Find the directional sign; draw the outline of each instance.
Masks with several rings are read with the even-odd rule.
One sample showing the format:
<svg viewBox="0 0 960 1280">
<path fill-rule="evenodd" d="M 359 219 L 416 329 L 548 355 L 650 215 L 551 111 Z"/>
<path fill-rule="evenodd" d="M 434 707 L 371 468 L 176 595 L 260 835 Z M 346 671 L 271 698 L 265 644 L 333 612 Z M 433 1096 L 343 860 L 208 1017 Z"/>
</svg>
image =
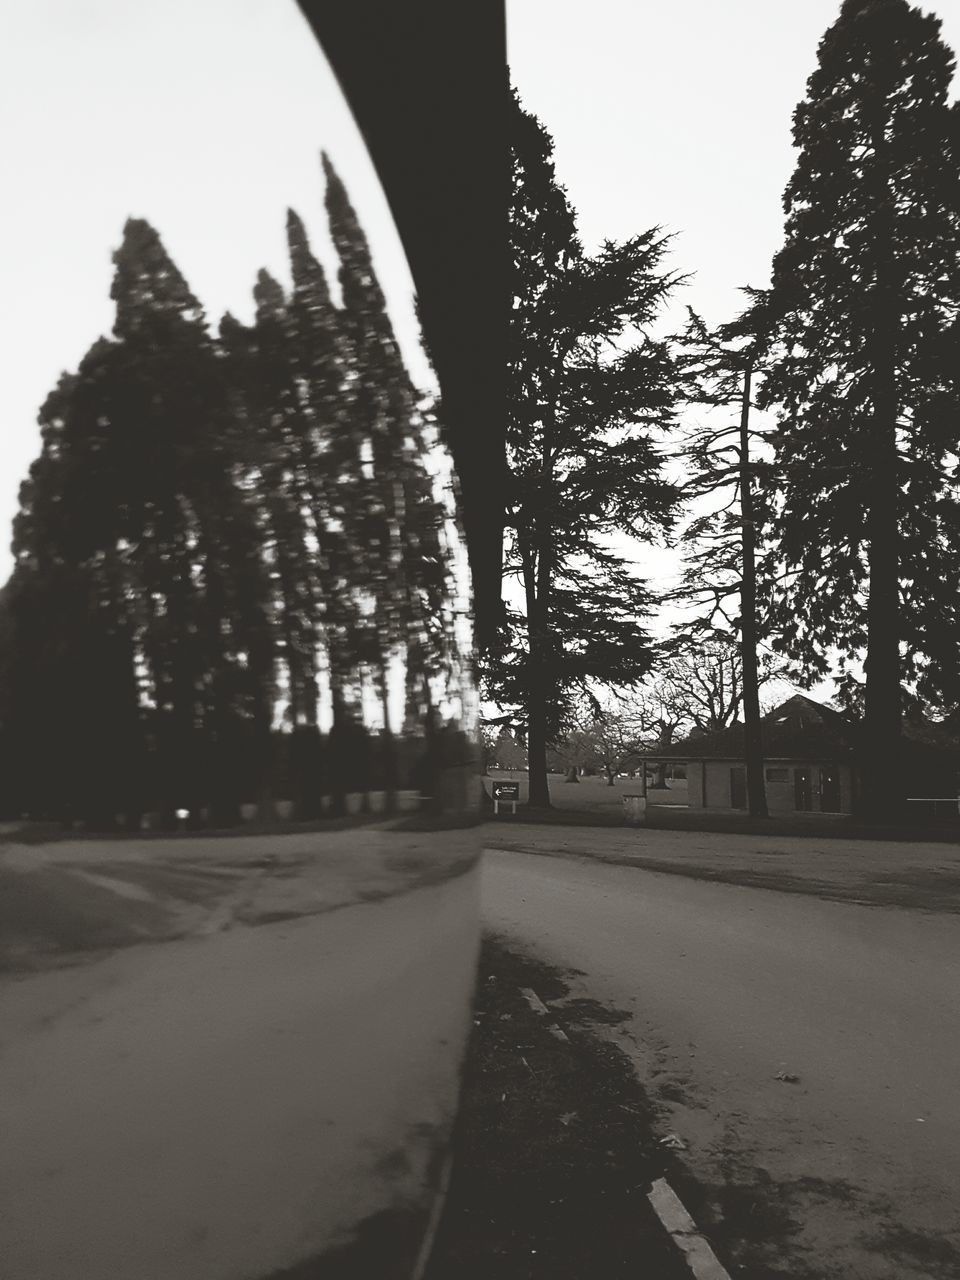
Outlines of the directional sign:
<svg viewBox="0 0 960 1280">
<path fill-rule="evenodd" d="M 508 803 L 511 807 L 511 811 L 515 816 L 520 793 L 520 787 L 519 782 L 512 781 L 508 782 L 495 782 L 492 787 L 492 796 L 495 816 L 499 816 L 501 803 Z"/>
</svg>

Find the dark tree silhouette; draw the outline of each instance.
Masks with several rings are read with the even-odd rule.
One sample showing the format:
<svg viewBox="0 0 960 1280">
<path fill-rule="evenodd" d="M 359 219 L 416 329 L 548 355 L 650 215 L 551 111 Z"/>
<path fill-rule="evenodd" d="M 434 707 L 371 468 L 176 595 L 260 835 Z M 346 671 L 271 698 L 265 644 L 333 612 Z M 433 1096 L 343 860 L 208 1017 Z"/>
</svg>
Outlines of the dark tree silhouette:
<svg viewBox="0 0 960 1280">
<path fill-rule="evenodd" d="M 407 375 L 361 226 L 331 165 L 325 158 L 329 228 L 340 259 L 341 302 L 335 301 L 298 215 L 290 211 L 287 226 L 293 288 L 289 296 L 266 271 L 258 276 L 252 325 L 224 316 L 218 342 L 210 336 L 202 309 L 149 223 L 131 219 L 115 257 L 113 337 L 97 341 L 74 374 L 64 376 L 40 413 L 44 446 L 23 489 L 15 531 L 16 573 L 3 597 L 0 720 L 4 752 L 24 746 L 3 804 L 101 824 L 159 809 L 170 824 L 182 806 L 194 820 L 230 821 L 255 796 L 270 807 L 278 789 L 296 799 L 307 817 L 320 812 L 325 789 L 335 813 L 345 812 L 348 791 L 386 790 L 389 809 L 414 757 L 399 748 L 390 710 L 406 682 L 408 706 L 420 726 L 421 789 L 438 797 L 437 771 L 466 750 L 455 712 L 464 637 L 452 600 L 452 517 L 427 456 L 439 433 L 432 412 Z M 328 744 L 321 740 L 319 711 L 326 688 L 334 719 Z M 382 706 L 384 729 L 375 742 L 368 728 L 371 699 Z M 278 737 L 271 726 L 282 703 L 288 731 Z"/>
<path fill-rule="evenodd" d="M 960 109 L 946 104 L 954 58 L 939 38 L 940 21 L 901 0 L 845 0 L 838 19 L 821 40 L 817 66 L 793 121 L 798 163 L 785 193 L 786 237 L 775 261 L 771 299 L 783 350 L 769 366 L 760 400 L 779 409 L 776 567 L 788 573 L 777 622 L 787 650 L 815 674 L 826 673 L 832 646 L 854 659 L 866 650 L 864 805 L 881 817 L 897 807 L 900 791 L 898 757 L 903 682 L 918 679 L 933 703 L 956 705 L 958 605 L 955 580 L 960 522 L 955 491 L 960 400 Z"/>
<path fill-rule="evenodd" d="M 676 280 L 660 269 L 667 242 L 654 229 L 620 244 L 608 242 L 591 258 L 577 239 L 574 214 L 555 176 L 551 140 L 541 124 L 513 99 L 512 236 L 513 295 L 509 353 L 508 487 L 506 573 L 522 584 L 525 607 L 512 615 L 488 680 L 489 693 L 500 705 L 522 705 L 529 759 L 531 806 L 548 806 L 546 751 L 577 693 L 588 695 L 593 684 L 632 685 L 647 672 L 653 652 L 640 621 L 653 604 L 651 593 L 608 542 L 615 532 L 642 538 L 669 526 L 676 494 L 663 475 L 654 433 L 672 423 L 677 379 L 669 347 L 645 333 Z"/>
<path fill-rule="evenodd" d="M 393 791 L 397 772 L 386 686 L 392 662 L 404 663 L 408 707 L 419 706 L 416 718 L 427 726 L 428 738 L 435 719 L 436 682 L 450 665 L 454 648 L 452 629 L 454 621 L 449 612 L 450 554 L 445 532 L 446 516 L 424 462 L 428 444 L 438 434 L 404 365 L 373 265 L 368 243 L 345 190 L 328 157 L 324 156 L 330 233 L 341 262 L 339 271 L 347 368 L 345 399 L 351 447 L 361 449 L 356 496 L 338 518 L 348 536 L 342 543 L 356 593 L 365 604 L 349 623 L 350 651 L 358 653 L 378 693 L 383 712 L 388 801 Z M 426 743 L 427 758 L 433 760 L 432 743 Z M 421 782 L 426 791 L 434 789 L 429 779 Z"/>
<path fill-rule="evenodd" d="M 768 583 L 759 583 L 757 564 L 767 462 L 769 432 L 752 421 L 754 379 L 762 370 L 766 351 L 755 333 L 744 335 L 742 322 L 711 331 L 693 310 L 681 339 L 690 402 L 720 411 L 690 432 L 682 452 L 689 470 L 684 493 L 701 509 L 682 531 L 686 552 L 681 586 L 671 594 L 674 601 L 691 607 L 694 613 L 675 628 L 681 648 L 716 637 L 722 642 L 733 641 L 738 647 L 743 706 L 748 804 L 752 816 L 767 816 L 759 695 L 760 673 L 758 646 L 769 625 L 763 604 L 769 597 Z M 762 297 L 754 295 L 753 321 L 760 319 Z"/>
<path fill-rule="evenodd" d="M 269 715 L 269 658 L 259 546 L 250 508 L 235 480 L 236 441 L 220 363 L 197 303 L 149 223 L 131 219 L 117 254 L 112 296 L 117 305 L 114 339 L 96 342 L 74 376 L 64 378 L 40 412 L 44 446 L 23 492 L 13 540 L 17 563 L 16 616 L 25 637 L 38 627 L 33 655 L 19 648 L 29 675 L 23 693 L 46 708 L 43 734 L 57 740 L 69 762 L 48 793 L 87 821 L 109 821 L 108 808 L 127 813 L 147 803 L 171 814 L 182 805 L 197 813 L 205 802 L 229 807 L 227 759 L 237 736 Z M 151 780 L 134 789 L 128 764 L 148 750 Z M 94 771 L 114 782 L 95 784 L 89 775 Z"/>
</svg>

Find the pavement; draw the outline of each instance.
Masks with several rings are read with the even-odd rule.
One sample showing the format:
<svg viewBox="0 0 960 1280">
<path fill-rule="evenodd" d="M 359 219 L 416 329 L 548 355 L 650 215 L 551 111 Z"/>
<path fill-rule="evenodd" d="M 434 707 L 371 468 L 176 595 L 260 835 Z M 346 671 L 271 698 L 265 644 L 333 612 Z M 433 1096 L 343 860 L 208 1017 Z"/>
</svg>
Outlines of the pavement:
<svg viewBox="0 0 960 1280">
<path fill-rule="evenodd" d="M 948 847 L 869 847 L 863 842 L 777 839 L 775 849 L 735 836 L 497 828 L 484 839 L 511 846 L 487 852 L 482 880 L 486 928 L 567 974 L 571 1009 L 593 1001 L 606 1012 L 596 1032 L 611 1035 L 628 1053 L 659 1112 L 661 1128 L 682 1143 L 680 1193 L 700 1226 L 744 1277 L 855 1277 L 859 1280 L 927 1280 L 960 1275 L 960 929 L 952 883 L 959 855 Z M 562 1025 L 564 1001 L 552 1006 Z M 771 888 L 778 874 L 787 893 Z"/>
<path fill-rule="evenodd" d="M 323 1275 L 408 1277 L 420 1245 L 457 1104 L 477 952 L 478 881 L 475 831 L 409 834 L 366 828 L 361 832 L 171 841 L 76 841 L 0 847 L 0 1262 L 4 1280 L 260 1280 Z M 377 1261 L 356 1262 L 362 1249 L 377 1250 Z"/>
</svg>

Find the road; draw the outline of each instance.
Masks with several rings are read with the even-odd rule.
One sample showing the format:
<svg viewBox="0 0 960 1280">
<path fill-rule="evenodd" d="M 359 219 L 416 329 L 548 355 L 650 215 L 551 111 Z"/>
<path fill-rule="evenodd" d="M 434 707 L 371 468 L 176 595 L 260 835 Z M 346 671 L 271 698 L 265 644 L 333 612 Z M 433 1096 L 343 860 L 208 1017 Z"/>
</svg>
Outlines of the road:
<svg viewBox="0 0 960 1280">
<path fill-rule="evenodd" d="M 960 919 L 954 914 L 822 900 L 814 896 L 718 883 L 571 856 L 537 856 L 517 851 L 525 836 L 514 828 L 511 849 L 486 852 L 483 887 L 486 927 L 571 973 L 566 1001 L 591 999 L 623 1011 L 618 1036 L 629 1049 L 661 1113 L 661 1123 L 688 1144 L 682 1160 L 699 1184 L 706 1224 L 749 1276 L 853 1277 L 857 1280 L 921 1280 L 960 1276 Z M 865 856 L 851 841 L 849 857 Z"/>
<path fill-rule="evenodd" d="M 318 1274 L 358 1229 L 362 1247 L 391 1243 L 390 1264 L 371 1264 L 357 1273 L 406 1277 L 433 1194 L 434 1168 L 454 1116 L 474 978 L 479 886 L 469 833 L 396 834 L 368 828 L 340 833 L 190 840 L 57 842 L 46 846 L 0 845 L 0 1194 L 0 1275 L 6 1280 L 253 1280 L 277 1274 Z"/>
</svg>

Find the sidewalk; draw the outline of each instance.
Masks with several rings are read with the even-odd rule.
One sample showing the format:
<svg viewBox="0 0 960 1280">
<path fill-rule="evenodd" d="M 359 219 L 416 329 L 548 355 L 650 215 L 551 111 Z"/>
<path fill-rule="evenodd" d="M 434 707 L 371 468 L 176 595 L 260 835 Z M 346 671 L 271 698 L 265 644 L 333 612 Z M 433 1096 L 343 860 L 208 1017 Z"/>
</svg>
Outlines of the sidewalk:
<svg viewBox="0 0 960 1280">
<path fill-rule="evenodd" d="M 484 826 L 484 847 L 550 857 L 583 858 L 703 880 L 885 907 L 905 907 L 941 913 L 960 913 L 960 846 L 933 841 L 853 840 L 817 833 L 785 835 L 657 829 L 650 827 L 611 829 L 529 824 L 510 826 L 507 821 Z"/>
</svg>

